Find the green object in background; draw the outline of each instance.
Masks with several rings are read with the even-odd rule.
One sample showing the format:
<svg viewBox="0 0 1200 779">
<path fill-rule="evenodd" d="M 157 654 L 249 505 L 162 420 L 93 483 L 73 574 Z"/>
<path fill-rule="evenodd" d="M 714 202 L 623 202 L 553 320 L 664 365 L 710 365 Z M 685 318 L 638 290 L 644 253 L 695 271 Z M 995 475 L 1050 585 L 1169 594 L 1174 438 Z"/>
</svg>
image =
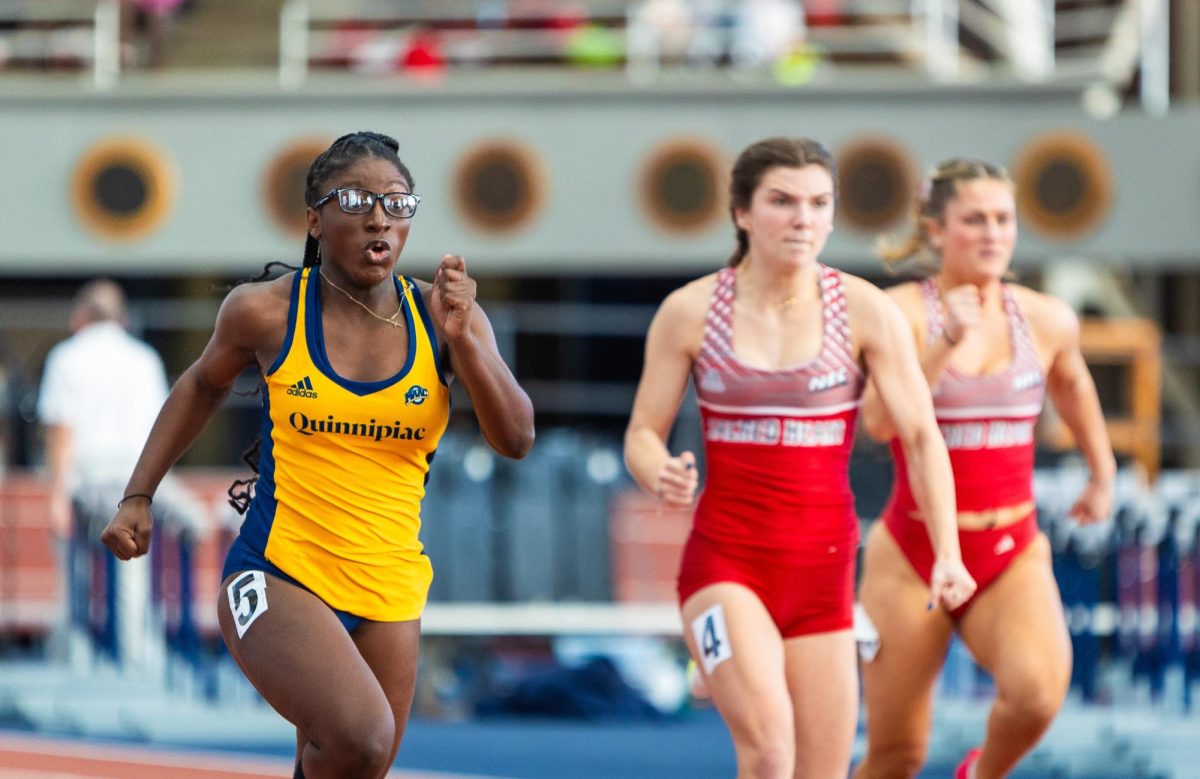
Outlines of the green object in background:
<svg viewBox="0 0 1200 779">
<path fill-rule="evenodd" d="M 571 64 L 587 67 L 598 68 L 617 66 L 623 61 L 625 54 L 624 38 L 608 28 L 590 22 L 580 27 L 569 37 L 565 51 L 567 59 Z"/>
<path fill-rule="evenodd" d="M 822 55 L 819 49 L 807 44 L 799 44 L 786 54 L 781 57 L 774 63 L 773 70 L 774 77 L 778 83 L 789 86 L 799 86 L 809 83 L 813 77 L 822 60 Z"/>
</svg>

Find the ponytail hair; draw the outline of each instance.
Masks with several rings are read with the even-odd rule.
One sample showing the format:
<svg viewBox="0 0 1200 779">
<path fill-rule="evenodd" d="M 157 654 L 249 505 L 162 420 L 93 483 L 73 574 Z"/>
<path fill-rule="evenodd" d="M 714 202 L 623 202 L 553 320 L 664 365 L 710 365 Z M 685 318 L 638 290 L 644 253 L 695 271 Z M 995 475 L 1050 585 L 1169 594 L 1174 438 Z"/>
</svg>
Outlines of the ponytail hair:
<svg viewBox="0 0 1200 779">
<path fill-rule="evenodd" d="M 799 168 L 811 165 L 817 165 L 826 169 L 834 182 L 834 193 L 836 198 L 837 182 L 836 166 L 832 154 L 819 142 L 805 138 L 774 137 L 757 142 L 746 148 L 739 156 L 732 169 L 729 192 L 729 207 L 736 231 L 736 246 L 728 261 L 729 267 L 737 267 L 749 252 L 749 235 L 736 224 L 736 211 L 749 209 L 754 193 L 769 170 L 779 167 Z"/>
<path fill-rule="evenodd" d="M 882 237 L 876 244 L 876 254 L 889 266 L 896 266 L 913 259 L 920 265 L 935 269 L 937 265 L 937 252 L 931 243 L 929 227 L 931 221 L 943 222 L 947 205 L 957 194 L 959 182 L 981 179 L 991 179 L 1013 184 L 1011 177 L 1003 167 L 976 158 L 952 158 L 940 163 L 927 178 L 923 180 L 914 207 L 912 226 L 907 235 L 895 239 Z"/>
</svg>

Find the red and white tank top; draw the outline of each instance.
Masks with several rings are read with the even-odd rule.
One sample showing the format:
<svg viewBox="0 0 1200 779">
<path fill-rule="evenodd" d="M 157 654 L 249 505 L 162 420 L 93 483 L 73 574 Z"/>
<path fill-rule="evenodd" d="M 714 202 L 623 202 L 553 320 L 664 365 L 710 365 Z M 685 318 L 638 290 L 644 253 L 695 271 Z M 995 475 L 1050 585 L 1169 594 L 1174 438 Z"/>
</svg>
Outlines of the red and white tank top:
<svg viewBox="0 0 1200 779">
<path fill-rule="evenodd" d="M 732 268 L 719 271 L 707 316 L 702 344 L 692 369 L 703 423 L 707 464 L 706 483 L 697 508 L 693 532 L 723 545 L 767 549 L 780 561 L 826 563 L 854 555 L 858 539 L 858 523 L 848 477 L 848 464 L 858 410 L 865 382 L 863 372 L 852 354 L 850 332 L 841 275 L 822 264 L 818 268 L 824 326 L 820 351 L 810 361 L 782 370 L 764 370 L 745 365 L 735 355 L 732 340 L 736 273 Z"/>
<path fill-rule="evenodd" d="M 1008 320 L 1013 358 L 1005 370 L 976 376 L 965 375 L 949 364 L 932 390 L 936 417 L 947 445 L 954 474 L 958 510 L 980 511 L 1012 505 L 1033 499 L 1034 427 L 1044 401 L 1045 375 L 1026 322 L 1009 286 L 1001 285 L 1002 305 Z M 937 287 L 931 278 L 921 282 L 927 326 L 926 338 L 930 343 L 943 336 L 944 315 Z M 906 512 L 915 509 L 902 449 L 895 440 L 891 446 L 897 465 L 893 508 Z"/>
</svg>

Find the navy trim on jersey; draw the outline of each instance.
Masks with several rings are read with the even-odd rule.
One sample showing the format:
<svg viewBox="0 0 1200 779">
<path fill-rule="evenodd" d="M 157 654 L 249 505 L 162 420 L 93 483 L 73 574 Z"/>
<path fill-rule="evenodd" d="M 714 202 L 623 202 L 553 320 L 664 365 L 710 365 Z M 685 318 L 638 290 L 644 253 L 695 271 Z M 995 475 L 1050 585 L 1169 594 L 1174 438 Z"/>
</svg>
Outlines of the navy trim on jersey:
<svg viewBox="0 0 1200 779">
<path fill-rule="evenodd" d="M 443 368 L 443 362 L 436 331 L 434 327 L 420 291 L 412 277 L 405 276 L 407 281 L 413 293 L 413 299 L 429 339 L 440 382 L 444 386 L 448 386 Z"/>
<path fill-rule="evenodd" d="M 279 369 L 288 355 L 293 342 L 299 299 L 299 291 L 302 271 L 297 271 L 292 282 L 292 288 L 289 295 L 289 308 L 286 334 L 279 353 L 274 361 L 265 374 L 269 376 Z"/>
<path fill-rule="evenodd" d="M 311 273 L 306 296 L 306 334 L 310 357 L 315 366 L 328 378 L 348 391 L 361 397 L 387 388 L 401 381 L 413 367 L 416 354 L 416 341 L 412 310 L 406 301 L 400 278 L 393 274 L 393 280 L 405 317 L 408 333 L 408 351 L 405 363 L 399 371 L 391 377 L 373 382 L 365 382 L 350 380 L 339 375 L 330 364 L 326 350 L 321 318 L 320 297 L 318 293 L 319 284 L 313 283 Z"/>
<path fill-rule="evenodd" d="M 260 433 L 260 450 L 258 467 L 259 475 L 254 487 L 254 495 L 245 520 L 238 535 L 246 538 L 248 544 L 261 554 L 265 553 L 265 549 L 277 510 L 275 495 L 273 443 L 273 424 L 270 413 L 270 398 L 267 386 L 264 382 L 260 387 L 260 393 L 262 397 L 262 425 Z"/>
<path fill-rule="evenodd" d="M 308 592 L 319 598 L 305 585 L 283 571 L 246 543 L 243 537 L 239 536 L 234 541 L 227 554 L 222 573 L 222 581 L 227 580 L 231 575 L 251 570 L 258 570 L 287 582 Z M 339 620 L 348 633 L 352 633 L 367 619 L 326 605 Z"/>
</svg>

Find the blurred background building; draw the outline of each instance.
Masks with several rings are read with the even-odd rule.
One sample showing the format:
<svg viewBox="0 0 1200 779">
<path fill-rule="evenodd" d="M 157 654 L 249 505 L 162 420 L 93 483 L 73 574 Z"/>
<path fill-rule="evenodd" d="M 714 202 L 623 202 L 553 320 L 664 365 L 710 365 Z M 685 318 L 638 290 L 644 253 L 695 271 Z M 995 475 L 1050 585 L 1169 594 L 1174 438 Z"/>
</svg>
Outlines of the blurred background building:
<svg viewBox="0 0 1200 779">
<path fill-rule="evenodd" d="M 834 150 L 840 168 L 838 226 L 822 259 L 885 286 L 895 281 L 872 256 L 875 238 L 902 227 L 922 175 L 941 158 L 970 154 L 1007 165 L 1017 182 L 1021 231 L 1014 266 L 1020 282 L 1061 295 L 1085 315 L 1084 344 L 1124 467 L 1117 520 L 1098 535 L 1081 535 L 1061 518 L 1077 471 L 1052 413 L 1044 420 L 1038 485 L 1043 524 L 1056 538 L 1061 582 L 1077 631 L 1079 731 L 1050 740 L 1040 775 L 1134 776 L 1115 750 L 1105 706 L 1133 701 L 1186 725 L 1200 662 L 1196 617 L 1200 470 L 1200 3 L 1195 0 L 353 0 L 0 0 L 0 476 L 0 648 L 17 662 L 37 661 L 47 630 L 67 603 L 43 543 L 45 482 L 34 408 L 45 355 L 65 334 L 71 297 L 86 278 L 114 277 L 129 294 L 133 329 L 161 353 L 172 380 L 201 352 L 226 289 L 272 260 L 300 264 L 303 242 L 303 176 L 313 157 L 340 133 L 369 128 L 396 136 L 424 202 L 398 270 L 428 279 L 443 252 L 465 255 L 506 357 L 535 402 L 540 439 L 528 462 L 496 462 L 479 445 L 464 393 L 434 471 L 424 535 L 438 571 L 426 632 L 432 636 L 418 709 L 432 716 L 465 716 L 500 685 L 545 668 L 546 645 L 557 647 L 554 667 L 578 667 L 580 636 L 642 635 L 649 655 L 608 651 L 630 667 L 679 669 L 672 579 L 688 517 L 665 515 L 633 491 L 620 460 L 620 440 L 641 366 L 643 335 L 658 302 L 679 283 L 721 266 L 733 245 L 724 192 L 734 154 L 766 135 L 810 135 Z M 253 700 L 221 667 L 213 604 L 221 549 L 236 525 L 222 494 L 256 428 L 258 397 L 235 394 L 186 457 L 179 472 L 209 501 L 212 532 L 159 545 L 156 595 L 172 656 L 165 683 L 179 697 L 212 702 Z M 852 468 L 864 523 L 874 517 L 891 487 L 887 453 L 861 442 Z M 69 721 L 10 691 L 9 721 L 49 732 L 89 732 L 83 713 Z M 671 713 L 687 708 L 674 671 L 633 680 L 636 691 Z M 965 657 L 945 684 L 947 699 L 970 715 L 972 697 L 984 688 Z M 104 560 L 98 558 L 87 619 L 105 664 Z M 689 399 L 676 429 L 677 445 L 700 449 L 698 418 Z M 1173 776 L 1170 759 L 1127 748 L 1152 775 Z M 1120 564 L 1140 549 L 1143 568 Z"/>
</svg>

